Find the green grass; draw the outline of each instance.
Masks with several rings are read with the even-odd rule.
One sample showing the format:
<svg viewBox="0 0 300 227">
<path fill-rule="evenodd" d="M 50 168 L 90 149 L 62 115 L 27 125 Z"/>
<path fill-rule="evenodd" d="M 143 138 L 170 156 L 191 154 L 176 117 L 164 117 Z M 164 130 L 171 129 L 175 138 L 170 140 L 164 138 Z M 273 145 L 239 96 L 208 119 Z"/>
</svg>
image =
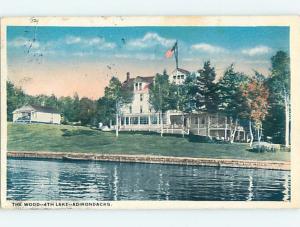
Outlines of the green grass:
<svg viewBox="0 0 300 227">
<path fill-rule="evenodd" d="M 18 124 L 8 123 L 8 151 L 42 151 L 77 152 L 89 152 L 111 154 L 143 154 L 154 155 L 177 156 L 212 158 L 229 158 L 253 160 L 267 160 L 290 161 L 290 152 L 278 152 L 255 153 L 247 151 L 249 145 L 243 144 L 225 144 L 197 143 L 189 142 L 187 138 L 166 136 L 161 138 L 159 134 L 149 135 L 145 135 L 137 133 L 120 133 L 118 140 L 113 132 L 103 132 L 79 126 L 56 125 L 36 124 Z"/>
</svg>

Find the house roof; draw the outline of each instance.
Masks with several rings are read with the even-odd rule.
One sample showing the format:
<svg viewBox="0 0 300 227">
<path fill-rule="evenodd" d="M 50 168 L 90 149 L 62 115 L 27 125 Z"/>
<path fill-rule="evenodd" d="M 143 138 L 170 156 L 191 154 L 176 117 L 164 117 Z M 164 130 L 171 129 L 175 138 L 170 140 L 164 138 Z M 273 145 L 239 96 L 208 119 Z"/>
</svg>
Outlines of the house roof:
<svg viewBox="0 0 300 227">
<path fill-rule="evenodd" d="M 152 83 L 154 79 L 154 76 L 147 77 L 139 76 L 135 77 L 137 78 L 129 78 L 129 79 L 124 81 L 123 84 L 125 86 L 126 86 L 130 85 L 134 83 L 134 81 L 138 81 L 136 80 L 147 83 Z"/>
<path fill-rule="evenodd" d="M 20 108 L 15 110 L 14 112 L 21 110 L 28 111 L 33 110 L 38 112 L 51 113 L 55 113 L 60 114 L 60 112 L 54 108 L 50 107 L 41 106 L 35 105 L 25 105 Z"/>
<path fill-rule="evenodd" d="M 60 113 L 58 110 L 52 107 L 48 107 L 35 105 L 29 105 L 32 106 L 36 111 L 40 112 L 55 113 Z"/>
<path fill-rule="evenodd" d="M 175 68 L 175 72 L 177 70 L 178 71 L 185 74 L 189 74 L 191 73 L 187 70 L 181 68 L 177 68 L 176 70 Z"/>
</svg>

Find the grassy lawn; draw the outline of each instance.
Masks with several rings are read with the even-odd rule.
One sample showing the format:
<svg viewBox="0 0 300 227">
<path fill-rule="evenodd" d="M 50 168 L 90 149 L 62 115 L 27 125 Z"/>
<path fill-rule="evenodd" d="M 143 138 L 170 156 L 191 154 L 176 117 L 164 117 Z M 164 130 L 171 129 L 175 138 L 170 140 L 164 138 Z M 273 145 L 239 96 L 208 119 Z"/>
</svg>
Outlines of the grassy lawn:
<svg viewBox="0 0 300 227">
<path fill-rule="evenodd" d="M 257 160 L 267 160 L 290 161 L 290 152 L 255 153 L 247 151 L 249 145 L 243 144 L 222 144 L 200 143 L 189 142 L 186 138 L 166 136 L 161 138 L 160 135 L 146 135 L 138 134 L 120 133 L 119 137 L 117 140 L 113 132 L 103 132 L 90 129 L 86 127 L 76 126 L 56 125 L 34 124 L 16 124 L 8 123 L 8 151 L 44 151 L 89 152 L 112 154 L 143 154 L 154 155 L 177 156 L 212 158 L 229 158 Z"/>
</svg>

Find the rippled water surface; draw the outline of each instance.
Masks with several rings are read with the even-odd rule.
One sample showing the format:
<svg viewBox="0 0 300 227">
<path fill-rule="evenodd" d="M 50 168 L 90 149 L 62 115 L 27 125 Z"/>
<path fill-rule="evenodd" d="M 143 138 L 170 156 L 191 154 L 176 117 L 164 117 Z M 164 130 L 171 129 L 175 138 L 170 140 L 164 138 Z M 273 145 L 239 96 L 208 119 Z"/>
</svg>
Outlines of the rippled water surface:
<svg viewBox="0 0 300 227">
<path fill-rule="evenodd" d="M 207 167 L 172 165 L 128 163 L 106 162 L 97 162 L 83 161 L 75 162 L 40 160 L 18 159 L 8 159 L 8 188 L 7 192 L 8 199 L 21 200 L 180 200 L 215 201 L 229 200 L 234 201 L 256 200 L 257 201 L 282 201 L 290 200 L 290 171 L 284 171 L 260 170 L 251 169 Z"/>
</svg>

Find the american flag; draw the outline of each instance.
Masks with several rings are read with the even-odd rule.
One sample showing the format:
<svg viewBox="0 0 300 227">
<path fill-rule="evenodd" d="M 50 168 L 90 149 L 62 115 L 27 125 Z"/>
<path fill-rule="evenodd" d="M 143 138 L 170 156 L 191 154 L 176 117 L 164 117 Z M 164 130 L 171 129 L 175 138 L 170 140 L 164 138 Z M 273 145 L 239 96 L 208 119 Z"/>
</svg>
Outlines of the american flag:
<svg viewBox="0 0 300 227">
<path fill-rule="evenodd" d="M 166 51 L 165 56 L 166 58 L 170 58 L 174 55 L 172 54 L 175 52 L 170 49 Z"/>
<path fill-rule="evenodd" d="M 171 58 L 173 55 L 177 47 L 177 43 L 176 41 L 172 48 L 166 51 L 165 56 L 167 58 Z"/>
</svg>

